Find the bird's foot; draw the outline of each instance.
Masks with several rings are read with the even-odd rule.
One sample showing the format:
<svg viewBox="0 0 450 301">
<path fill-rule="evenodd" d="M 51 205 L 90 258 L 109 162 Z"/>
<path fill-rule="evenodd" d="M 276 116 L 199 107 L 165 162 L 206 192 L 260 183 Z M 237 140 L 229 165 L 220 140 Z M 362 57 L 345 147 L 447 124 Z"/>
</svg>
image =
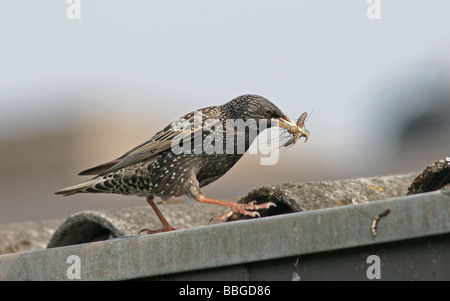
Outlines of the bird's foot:
<svg viewBox="0 0 450 301">
<path fill-rule="evenodd" d="M 161 229 L 155 230 L 151 230 L 146 228 L 139 231 L 138 235 L 142 235 L 140 234 L 146 235 L 151 234 L 167 232 L 172 231 L 178 230 L 168 225 L 164 225 Z"/>
<path fill-rule="evenodd" d="M 252 217 L 260 217 L 260 215 L 258 211 L 255 210 L 263 209 L 267 209 L 271 207 L 276 207 L 276 204 L 272 202 L 263 203 L 261 204 L 257 204 L 256 201 L 251 201 L 250 203 L 244 204 L 233 202 L 228 203 L 227 205 L 231 210 L 226 213 L 215 218 L 212 218 L 220 222 L 224 221 L 230 217 L 235 213 Z"/>
<path fill-rule="evenodd" d="M 215 220 L 221 222 L 232 216 L 235 213 L 252 217 L 257 217 L 261 216 L 257 210 L 262 209 L 267 209 L 274 206 L 275 208 L 276 204 L 272 202 L 263 203 L 258 205 L 255 200 L 248 203 L 239 203 L 232 201 L 228 201 L 212 199 L 208 198 L 204 196 L 199 196 L 194 198 L 196 200 L 201 203 L 206 203 L 218 205 L 230 208 L 231 210 L 224 214 L 210 220 L 210 221 Z"/>
</svg>

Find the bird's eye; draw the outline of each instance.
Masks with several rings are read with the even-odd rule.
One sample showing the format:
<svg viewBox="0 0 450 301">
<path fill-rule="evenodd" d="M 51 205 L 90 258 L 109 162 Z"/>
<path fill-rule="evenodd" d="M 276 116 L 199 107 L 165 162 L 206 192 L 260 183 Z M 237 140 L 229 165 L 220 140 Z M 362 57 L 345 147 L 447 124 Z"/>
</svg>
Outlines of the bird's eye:
<svg viewBox="0 0 450 301">
<path fill-rule="evenodd" d="M 280 118 L 281 116 L 275 111 L 268 109 L 265 111 L 267 115 L 265 116 L 268 116 L 272 118 Z"/>
</svg>

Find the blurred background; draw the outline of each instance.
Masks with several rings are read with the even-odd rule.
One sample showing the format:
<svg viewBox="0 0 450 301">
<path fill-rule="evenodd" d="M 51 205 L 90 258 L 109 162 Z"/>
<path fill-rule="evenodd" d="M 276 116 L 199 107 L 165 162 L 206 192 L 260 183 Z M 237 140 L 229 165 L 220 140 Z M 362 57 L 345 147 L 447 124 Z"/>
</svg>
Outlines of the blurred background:
<svg viewBox="0 0 450 301">
<path fill-rule="evenodd" d="M 197 1 L 80 0 L 80 20 L 69 20 L 65 14 L 70 5 L 64 1 L 32 1 L 17 0 L 0 2 L 0 223 L 63 217 L 81 210 L 146 204 L 143 198 L 108 195 L 79 195 L 64 197 L 54 195 L 55 191 L 88 178 L 77 176 L 80 171 L 115 158 L 147 139 L 174 119 L 198 108 L 222 104 L 241 94 L 254 93 L 268 98 L 294 120 L 303 112 L 313 112 L 305 125 L 311 132 L 309 140 L 282 151 L 278 165 L 262 166 L 258 155 L 247 155 L 226 175 L 204 190 L 212 198 L 234 199 L 257 187 L 268 184 L 325 180 L 421 171 L 430 163 L 450 154 L 450 2 L 445 0 L 423 1 L 381 0 L 381 20 L 369 20 L 366 12 L 370 5 L 364 1 L 287 1 Z"/>
</svg>

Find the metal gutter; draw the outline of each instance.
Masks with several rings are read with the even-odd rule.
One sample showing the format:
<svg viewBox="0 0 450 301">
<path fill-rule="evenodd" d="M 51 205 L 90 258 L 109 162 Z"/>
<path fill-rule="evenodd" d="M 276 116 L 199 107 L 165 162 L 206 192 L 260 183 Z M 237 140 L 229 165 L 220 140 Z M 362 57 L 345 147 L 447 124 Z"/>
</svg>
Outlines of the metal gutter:
<svg viewBox="0 0 450 301">
<path fill-rule="evenodd" d="M 68 280 L 68 270 L 73 263 L 69 260 L 69 256 L 74 255 L 79 258 L 80 280 L 121 280 L 134 279 L 209 269 L 309 254 L 418 238 L 450 233 L 450 189 L 432 192 L 366 203 L 275 216 L 199 227 L 146 236 L 129 236 L 91 243 L 20 253 L 8 254 L 0 256 L 0 280 Z M 371 230 L 373 219 L 390 208 L 390 214 L 379 221 L 377 235 L 373 236 Z"/>
</svg>

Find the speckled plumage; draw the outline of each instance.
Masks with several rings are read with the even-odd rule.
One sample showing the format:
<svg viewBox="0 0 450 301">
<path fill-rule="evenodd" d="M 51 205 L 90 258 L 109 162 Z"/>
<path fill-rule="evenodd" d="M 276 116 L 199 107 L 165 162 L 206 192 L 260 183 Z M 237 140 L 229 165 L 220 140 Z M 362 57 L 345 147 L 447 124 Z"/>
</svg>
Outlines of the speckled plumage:
<svg viewBox="0 0 450 301">
<path fill-rule="evenodd" d="M 180 131 L 175 130 L 172 122 L 147 141 L 131 150 L 115 160 L 81 172 L 80 175 L 97 175 L 92 179 L 84 182 L 61 190 L 56 194 L 69 195 L 77 193 L 113 193 L 127 195 L 145 196 L 150 205 L 156 210 L 152 200 L 157 196 L 166 199 L 172 196 L 188 195 L 200 202 L 214 203 L 229 207 L 233 210 L 246 214 L 251 210 L 267 207 L 252 204 L 244 208 L 236 209 L 236 203 L 224 201 L 209 202 L 200 188 L 213 182 L 225 174 L 244 154 L 235 152 L 231 154 L 226 153 L 224 144 L 223 154 L 207 154 L 204 149 L 201 154 L 189 153 L 175 154 L 171 148 L 172 141 Z M 223 105 L 200 109 L 203 121 L 217 118 L 225 129 L 227 119 L 252 119 L 256 120 L 265 119 L 269 121 L 266 127 L 270 127 L 270 120 L 282 118 L 289 120 L 278 108 L 265 98 L 255 95 L 244 95 L 234 99 Z M 235 130 L 234 135 L 235 143 L 240 139 L 245 139 L 245 152 L 253 141 L 254 137 L 249 137 L 248 132 L 242 133 Z M 192 112 L 181 118 L 192 122 L 196 114 Z M 204 129 L 202 141 L 211 133 Z M 192 142 L 194 136 L 198 133 L 198 129 L 193 131 Z M 248 215 L 256 216 L 257 212 L 253 212 Z M 224 132 L 224 141 L 226 137 Z"/>
</svg>

